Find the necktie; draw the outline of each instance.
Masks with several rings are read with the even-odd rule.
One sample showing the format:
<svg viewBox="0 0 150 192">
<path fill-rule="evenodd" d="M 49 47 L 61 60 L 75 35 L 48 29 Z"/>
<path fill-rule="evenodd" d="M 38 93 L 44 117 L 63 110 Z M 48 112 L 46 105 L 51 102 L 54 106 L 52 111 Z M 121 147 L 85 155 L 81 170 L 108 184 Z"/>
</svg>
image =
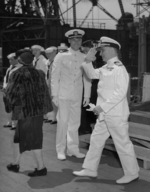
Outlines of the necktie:
<svg viewBox="0 0 150 192">
<path fill-rule="evenodd" d="M 40 59 L 38 58 L 35 62 L 34 68 L 36 68 L 38 60 Z"/>
<path fill-rule="evenodd" d="M 53 61 L 51 61 L 48 66 L 47 77 L 47 79 L 49 79 L 50 67 L 52 65 Z"/>
</svg>

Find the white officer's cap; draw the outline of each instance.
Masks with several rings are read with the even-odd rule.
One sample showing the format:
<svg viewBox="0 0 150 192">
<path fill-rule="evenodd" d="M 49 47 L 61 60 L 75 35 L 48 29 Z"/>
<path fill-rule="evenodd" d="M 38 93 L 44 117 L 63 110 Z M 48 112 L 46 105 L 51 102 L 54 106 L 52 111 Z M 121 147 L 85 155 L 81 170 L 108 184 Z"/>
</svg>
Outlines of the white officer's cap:
<svg viewBox="0 0 150 192">
<path fill-rule="evenodd" d="M 45 51 L 44 47 L 41 46 L 41 51 L 44 52 Z"/>
<path fill-rule="evenodd" d="M 16 55 L 16 53 L 12 53 L 8 55 L 7 58 L 10 59 L 15 57 Z"/>
<path fill-rule="evenodd" d="M 65 43 L 61 43 L 59 47 L 58 45 L 58 50 L 67 50 L 68 48 Z"/>
<path fill-rule="evenodd" d="M 45 50 L 45 53 L 50 53 L 57 50 L 57 47 L 53 46 L 50 47 Z"/>
<path fill-rule="evenodd" d="M 78 38 L 78 37 L 82 38 L 82 36 L 86 33 L 82 30 L 78 29 L 72 29 L 74 30 L 69 30 L 69 31 L 65 33 L 65 36 L 70 39 L 71 38 Z"/>
<path fill-rule="evenodd" d="M 30 47 L 24 47 L 25 50 L 30 50 Z"/>
<path fill-rule="evenodd" d="M 30 48 L 33 50 L 34 49 L 40 49 L 38 50 L 42 51 L 42 46 L 38 45 L 34 45 Z"/>
<path fill-rule="evenodd" d="M 101 36 L 99 43 L 99 47 L 105 47 L 105 46 L 109 47 L 113 47 L 119 49 L 121 49 L 121 45 L 115 40 L 111 38 L 103 36 L 102 38 Z"/>
<path fill-rule="evenodd" d="M 93 47 L 93 40 L 87 40 L 82 43 L 82 47 L 86 47 L 91 48 Z"/>
</svg>

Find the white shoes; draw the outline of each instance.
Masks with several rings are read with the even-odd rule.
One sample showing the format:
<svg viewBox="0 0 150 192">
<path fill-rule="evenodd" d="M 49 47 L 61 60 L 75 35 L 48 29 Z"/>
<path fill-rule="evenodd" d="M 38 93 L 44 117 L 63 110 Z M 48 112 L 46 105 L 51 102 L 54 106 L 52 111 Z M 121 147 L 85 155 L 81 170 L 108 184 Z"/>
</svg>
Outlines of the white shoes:
<svg viewBox="0 0 150 192">
<path fill-rule="evenodd" d="M 57 154 L 57 159 L 58 159 L 62 161 L 67 159 L 66 158 L 65 154 Z"/>
<path fill-rule="evenodd" d="M 139 175 L 137 174 L 129 176 L 124 176 L 120 179 L 119 179 L 115 182 L 118 184 L 127 184 L 131 182 L 135 181 L 139 179 Z"/>
<path fill-rule="evenodd" d="M 74 175 L 83 177 L 86 176 L 94 178 L 98 177 L 97 176 L 97 172 L 87 169 L 84 169 L 80 171 L 73 171 L 73 173 Z"/>
<path fill-rule="evenodd" d="M 79 152 L 75 153 L 71 153 L 68 151 L 67 150 L 67 155 L 70 156 L 74 156 L 78 158 L 84 158 L 85 156 L 85 154 Z M 63 160 L 61 161 L 66 160 L 66 155 L 63 153 L 58 153 L 57 155 L 57 159 L 61 160 Z"/>
<path fill-rule="evenodd" d="M 68 151 L 67 150 L 67 155 L 70 156 L 74 156 L 78 158 L 84 158 L 85 156 L 85 154 L 79 152 L 75 153 L 71 153 Z"/>
</svg>

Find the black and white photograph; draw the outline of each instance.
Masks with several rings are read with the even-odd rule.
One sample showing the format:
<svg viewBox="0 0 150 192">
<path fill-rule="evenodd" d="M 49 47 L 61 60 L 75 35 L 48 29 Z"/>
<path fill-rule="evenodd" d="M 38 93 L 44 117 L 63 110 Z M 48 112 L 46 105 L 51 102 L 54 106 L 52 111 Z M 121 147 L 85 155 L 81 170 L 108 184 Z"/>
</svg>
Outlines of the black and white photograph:
<svg viewBox="0 0 150 192">
<path fill-rule="evenodd" d="M 150 0 L 0 0 L 0 132 L 0 192 L 150 192 L 150 53 Z"/>
</svg>

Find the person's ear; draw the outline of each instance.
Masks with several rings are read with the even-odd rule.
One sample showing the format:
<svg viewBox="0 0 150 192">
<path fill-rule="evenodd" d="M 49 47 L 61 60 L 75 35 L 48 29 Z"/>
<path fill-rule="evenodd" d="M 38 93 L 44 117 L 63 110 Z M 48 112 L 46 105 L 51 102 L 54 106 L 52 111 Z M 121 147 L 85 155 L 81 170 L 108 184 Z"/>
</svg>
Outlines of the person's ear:
<svg viewBox="0 0 150 192">
<path fill-rule="evenodd" d="M 70 39 L 68 39 L 69 45 L 70 43 Z"/>
</svg>

